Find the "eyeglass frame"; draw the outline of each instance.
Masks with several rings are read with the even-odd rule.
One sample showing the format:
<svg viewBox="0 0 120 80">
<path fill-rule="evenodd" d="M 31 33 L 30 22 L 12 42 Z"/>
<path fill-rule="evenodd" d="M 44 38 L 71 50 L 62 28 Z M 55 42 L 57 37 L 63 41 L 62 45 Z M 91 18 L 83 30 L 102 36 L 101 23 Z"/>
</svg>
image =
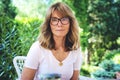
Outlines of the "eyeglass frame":
<svg viewBox="0 0 120 80">
<path fill-rule="evenodd" d="M 59 21 L 60 21 L 62 25 L 66 25 L 70 22 L 70 18 L 68 17 L 56 18 L 58 17 L 51 17 L 50 19 L 50 23 L 55 26 L 58 25 Z M 52 23 L 51 19 L 53 18 L 57 19 L 57 23 L 55 25 L 53 24 Z M 67 18 L 68 19 L 68 23 L 64 24 L 63 24 L 62 20 L 63 18 Z"/>
</svg>

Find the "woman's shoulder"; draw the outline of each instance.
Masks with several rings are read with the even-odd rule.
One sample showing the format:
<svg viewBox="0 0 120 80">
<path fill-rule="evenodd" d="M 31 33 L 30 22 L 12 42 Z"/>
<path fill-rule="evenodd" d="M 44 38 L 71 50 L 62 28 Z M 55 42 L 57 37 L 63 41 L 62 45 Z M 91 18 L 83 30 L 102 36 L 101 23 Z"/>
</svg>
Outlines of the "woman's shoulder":
<svg viewBox="0 0 120 80">
<path fill-rule="evenodd" d="M 36 48 L 40 50 L 48 50 L 43 47 L 41 45 L 39 41 L 35 41 L 32 45 L 32 47 Z"/>
<path fill-rule="evenodd" d="M 76 50 L 72 50 L 71 52 L 72 56 L 82 56 L 82 53 L 81 48 L 77 48 Z"/>
<path fill-rule="evenodd" d="M 41 49 L 41 45 L 40 45 L 39 41 L 36 41 L 32 43 L 31 48 L 32 49 L 39 49 L 37 50 Z"/>
<path fill-rule="evenodd" d="M 40 45 L 39 41 L 35 41 L 35 43 L 34 41 L 32 45 Z"/>
<path fill-rule="evenodd" d="M 77 49 L 70 51 L 73 53 L 81 53 L 81 48 L 77 48 Z"/>
<path fill-rule="evenodd" d="M 33 42 L 32 46 L 37 47 L 41 47 L 41 45 L 39 41 L 34 41 L 36 42 Z"/>
</svg>

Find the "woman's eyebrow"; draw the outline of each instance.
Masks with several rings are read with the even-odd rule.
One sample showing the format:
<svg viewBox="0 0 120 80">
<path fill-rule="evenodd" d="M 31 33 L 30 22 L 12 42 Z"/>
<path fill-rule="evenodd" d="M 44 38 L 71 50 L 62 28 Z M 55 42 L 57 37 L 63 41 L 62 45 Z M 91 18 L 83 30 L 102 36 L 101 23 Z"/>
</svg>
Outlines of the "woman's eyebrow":
<svg viewBox="0 0 120 80">
<path fill-rule="evenodd" d="M 67 17 L 60 17 L 62 18 L 58 17 L 52 17 L 50 18 L 55 18 L 60 19 L 65 18 Z"/>
<path fill-rule="evenodd" d="M 53 18 L 59 18 L 57 17 L 50 17 Z"/>
</svg>

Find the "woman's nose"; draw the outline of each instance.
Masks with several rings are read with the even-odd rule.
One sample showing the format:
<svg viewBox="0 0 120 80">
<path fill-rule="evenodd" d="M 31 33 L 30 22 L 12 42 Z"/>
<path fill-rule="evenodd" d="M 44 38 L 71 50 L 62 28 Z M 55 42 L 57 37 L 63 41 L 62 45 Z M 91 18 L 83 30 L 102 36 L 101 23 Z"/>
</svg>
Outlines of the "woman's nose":
<svg viewBox="0 0 120 80">
<path fill-rule="evenodd" d="M 59 19 L 58 24 L 58 26 L 61 27 L 62 25 L 61 21 Z"/>
</svg>

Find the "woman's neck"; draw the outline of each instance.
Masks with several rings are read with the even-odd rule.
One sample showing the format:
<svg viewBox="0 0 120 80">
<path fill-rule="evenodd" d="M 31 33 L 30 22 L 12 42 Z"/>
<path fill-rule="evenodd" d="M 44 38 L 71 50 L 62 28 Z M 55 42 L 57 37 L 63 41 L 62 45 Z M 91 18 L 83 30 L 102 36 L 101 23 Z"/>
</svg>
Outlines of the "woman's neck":
<svg viewBox="0 0 120 80">
<path fill-rule="evenodd" d="M 62 37 L 57 38 L 59 37 L 54 37 L 55 43 L 55 50 L 59 50 L 64 51 L 65 49 L 65 37 L 60 38 Z"/>
</svg>

